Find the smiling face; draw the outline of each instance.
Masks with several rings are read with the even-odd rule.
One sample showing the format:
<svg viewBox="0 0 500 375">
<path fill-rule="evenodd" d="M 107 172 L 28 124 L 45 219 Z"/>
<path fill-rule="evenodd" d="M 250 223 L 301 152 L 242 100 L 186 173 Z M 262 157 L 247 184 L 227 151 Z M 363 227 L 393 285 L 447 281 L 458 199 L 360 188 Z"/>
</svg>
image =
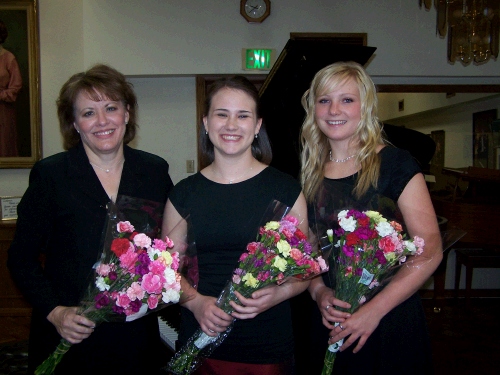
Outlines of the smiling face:
<svg viewBox="0 0 500 375">
<path fill-rule="evenodd" d="M 323 133 L 328 137 L 330 141 L 349 141 L 355 133 L 360 122 L 361 118 L 361 101 L 359 89 L 355 80 L 350 78 L 330 91 L 318 96 L 315 103 L 315 119 L 317 124 Z"/>
<path fill-rule="evenodd" d="M 246 93 L 240 90 L 227 88 L 222 88 L 213 96 L 209 110 L 208 115 L 203 118 L 205 128 L 214 147 L 215 156 L 219 155 L 230 156 L 238 156 L 247 153 L 251 154 L 251 146 L 256 134 L 259 132 L 262 120 L 257 117 L 255 101 Z"/>
<path fill-rule="evenodd" d="M 77 97 L 74 105 L 75 113 L 75 118 L 74 127 L 80 134 L 81 139 L 87 152 L 92 152 L 98 156 L 115 153 L 119 151 L 123 145 L 123 139 L 129 117 L 129 114 L 122 101 L 111 101 L 103 97 L 101 101 L 94 101 L 84 92 L 80 92 Z"/>
</svg>

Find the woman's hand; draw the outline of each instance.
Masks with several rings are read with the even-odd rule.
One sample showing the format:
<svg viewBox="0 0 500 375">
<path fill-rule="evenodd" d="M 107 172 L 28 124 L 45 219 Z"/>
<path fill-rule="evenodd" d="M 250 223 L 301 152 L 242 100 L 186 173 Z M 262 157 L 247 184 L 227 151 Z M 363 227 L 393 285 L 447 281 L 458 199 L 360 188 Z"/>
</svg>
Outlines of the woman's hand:
<svg viewBox="0 0 500 375">
<path fill-rule="evenodd" d="M 376 313 L 376 309 L 370 307 L 369 303 L 367 303 L 361 307 L 347 319 L 332 330 L 330 334 L 329 344 L 332 344 L 348 336 L 350 336 L 344 342 L 340 349 L 341 352 L 346 349 L 354 343 L 359 337 L 359 342 L 353 350 L 353 354 L 359 352 L 370 336 L 375 330 L 379 324 L 382 316 Z"/>
<path fill-rule="evenodd" d="M 81 315 L 77 315 L 78 307 L 72 307 L 58 306 L 49 313 L 47 318 L 55 327 L 57 331 L 62 337 L 72 344 L 77 344 L 89 337 L 94 330 L 95 326 L 95 323 Z"/>
<path fill-rule="evenodd" d="M 322 321 L 325 326 L 329 329 L 333 329 L 335 327 L 333 323 L 342 323 L 351 316 L 351 314 L 336 309 L 335 306 L 348 309 L 352 306 L 348 303 L 335 298 L 335 294 L 333 290 L 323 284 L 322 286 L 316 289 L 316 301 L 319 309 L 322 315 Z"/>
<path fill-rule="evenodd" d="M 233 320 L 232 316 L 224 312 L 223 310 L 216 306 L 216 298 L 202 295 L 198 293 L 197 296 L 184 305 L 192 311 L 195 317 L 204 333 L 210 336 L 217 336 L 218 333 L 224 332 Z"/>
<path fill-rule="evenodd" d="M 241 304 L 240 305 L 233 301 L 230 302 L 231 306 L 233 307 L 234 311 L 231 315 L 236 318 L 242 320 L 247 319 L 251 319 L 274 306 L 281 300 L 280 295 L 280 286 L 273 284 L 254 292 L 250 298 L 246 298 L 236 291 L 234 292 Z"/>
<path fill-rule="evenodd" d="M 234 310 L 232 316 L 238 319 L 250 319 L 282 302 L 299 294 L 309 287 L 309 281 L 303 281 L 293 278 L 291 278 L 281 285 L 273 284 L 269 285 L 252 293 L 251 298 L 244 298 L 239 292 L 235 291 L 235 294 L 242 304 L 240 305 L 232 301 L 230 303 Z"/>
</svg>

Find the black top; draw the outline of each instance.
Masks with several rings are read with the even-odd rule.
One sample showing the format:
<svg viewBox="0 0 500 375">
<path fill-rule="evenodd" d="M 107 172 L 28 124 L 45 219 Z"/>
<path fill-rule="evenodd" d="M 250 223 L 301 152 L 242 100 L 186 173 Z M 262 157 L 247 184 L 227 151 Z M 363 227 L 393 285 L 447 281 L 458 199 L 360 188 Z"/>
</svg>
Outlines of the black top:
<svg viewBox="0 0 500 375">
<path fill-rule="evenodd" d="M 19 204 L 16 234 L 9 250 L 8 266 L 14 280 L 33 307 L 29 354 L 31 371 L 53 351 L 61 338 L 54 327 L 45 317 L 57 306 L 77 306 L 88 281 L 88 276 L 99 254 L 101 239 L 106 217 L 106 207 L 109 199 L 89 161 L 81 144 L 75 148 L 46 158 L 36 163 L 30 174 L 29 186 Z M 129 356 L 132 351 L 150 355 L 148 351 L 160 344 L 156 315 L 151 315 L 130 323 L 102 323 L 88 339 L 70 349 L 56 369 L 56 373 L 77 369 L 87 373 L 132 373 L 144 366 L 145 361 L 137 355 Z M 165 203 L 169 192 L 173 185 L 168 173 L 168 163 L 160 157 L 124 146 L 125 159 L 118 194 Z M 44 259 L 44 269 L 41 265 L 40 257 L 43 253 Z"/>
<path fill-rule="evenodd" d="M 190 214 L 191 226 L 190 235 L 196 243 L 199 268 L 199 283 L 198 290 L 201 294 L 218 297 L 237 265 L 239 257 L 245 250 L 248 243 L 255 240 L 259 226 L 264 224 L 262 219 L 266 209 L 274 198 L 292 208 L 300 193 L 301 189 L 297 181 L 291 177 L 271 167 L 267 167 L 261 173 L 243 182 L 231 184 L 219 184 L 207 179 L 200 173 L 190 176 L 177 184 L 169 197 L 173 205 L 181 215 Z M 285 301 L 252 319 L 236 321 L 233 329 L 223 343 L 212 353 L 211 358 L 228 361 L 248 363 L 275 363 L 287 360 L 293 356 L 293 336 L 289 302 Z M 181 308 L 180 344 L 184 344 L 199 327 L 194 315 L 187 308 Z"/>
<path fill-rule="evenodd" d="M 357 342 L 342 352 L 338 352 L 334 365 L 333 374 L 432 374 L 431 352 L 424 311 L 417 293 L 390 311 L 383 319 L 359 353 L 353 354 L 352 350 L 356 346 Z M 346 208 L 355 208 L 359 210 L 375 210 L 402 223 L 402 218 L 397 209 L 397 201 L 408 183 L 420 170 L 419 165 L 408 151 L 386 145 L 379 153 L 381 160 L 380 175 L 376 189 L 372 187 L 359 201 L 351 194 L 358 174 L 340 179 L 330 179 L 326 178 L 316 200 L 309 208 L 310 221 L 315 222 L 319 230 L 337 227 L 336 218 L 339 211 Z M 310 348 L 314 370 L 310 373 L 320 373 L 328 339 L 328 330 L 322 325 L 319 310 L 314 308 L 312 335 L 316 336 Z M 331 285 L 328 275 L 324 273 L 325 284 Z"/>
</svg>

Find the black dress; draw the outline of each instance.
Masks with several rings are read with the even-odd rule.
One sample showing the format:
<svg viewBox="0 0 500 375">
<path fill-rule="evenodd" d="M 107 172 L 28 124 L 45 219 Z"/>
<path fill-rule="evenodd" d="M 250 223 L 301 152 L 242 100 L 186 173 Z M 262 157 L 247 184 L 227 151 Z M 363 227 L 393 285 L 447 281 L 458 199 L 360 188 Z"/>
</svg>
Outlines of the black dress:
<svg viewBox="0 0 500 375">
<path fill-rule="evenodd" d="M 61 339 L 55 328 L 45 317 L 57 306 L 77 306 L 88 283 L 88 277 L 98 257 L 109 198 L 89 162 L 82 144 L 70 150 L 48 157 L 36 163 L 30 174 L 29 186 L 19 205 L 16 234 L 9 250 L 8 266 L 14 280 L 33 307 L 29 346 L 29 374 L 52 353 Z M 134 374 L 150 371 L 159 370 L 165 361 L 161 356 L 162 343 L 159 335 L 157 318 L 154 313 L 130 323 L 103 323 L 86 339 L 70 348 L 56 368 L 56 374 L 86 373 L 91 374 Z M 165 160 L 157 156 L 125 146 L 124 151 L 125 159 L 118 194 L 160 202 L 163 206 L 173 185 L 168 173 L 169 166 Z M 45 258 L 43 269 L 40 262 L 40 256 Z"/>
<path fill-rule="evenodd" d="M 389 312 L 381 321 L 362 349 L 356 354 L 351 353 L 357 343 L 352 344 L 347 350 L 337 353 L 333 373 L 342 375 L 351 374 L 423 374 L 433 374 L 430 343 L 424 311 L 419 295 L 416 293 Z M 356 200 L 352 194 L 357 175 L 339 179 L 325 179 L 314 205 L 309 206 L 309 220 L 312 227 L 316 227 L 320 234 L 326 228 L 335 227 L 334 223 L 339 210 L 350 207 L 360 210 L 370 209 L 379 211 L 385 216 L 402 222 L 402 218 L 397 209 L 396 202 L 407 184 L 413 176 L 421 172 L 418 164 L 407 151 L 388 146 L 380 150 L 381 164 L 380 176 L 377 189 L 371 188 L 360 200 Z M 315 302 L 311 302 L 316 306 L 312 310 L 313 320 L 310 338 L 312 346 L 308 348 L 311 358 L 310 366 L 304 374 L 320 374 L 324 357 L 328 344 L 328 330 L 322 325 L 320 313 Z M 327 286 L 332 286 L 328 274 L 324 274 L 323 278 Z"/>
<path fill-rule="evenodd" d="M 231 184 L 219 184 L 207 179 L 200 172 L 180 182 L 175 186 L 169 198 L 176 209 L 181 215 L 190 214 L 191 228 L 190 234 L 196 243 L 199 268 L 199 283 L 198 290 L 201 294 L 218 297 L 237 265 L 239 257 L 245 250 L 248 243 L 255 240 L 266 209 L 272 200 L 276 199 L 290 207 L 294 205 L 301 191 L 300 185 L 291 177 L 271 167 L 267 167 L 261 173 L 243 182 Z M 251 319 L 236 321 L 230 334 L 209 358 L 227 361 L 257 364 L 266 364 L 277 363 L 289 360 L 293 357 L 293 335 L 289 300 L 285 301 Z M 187 308 L 181 308 L 181 321 L 179 337 L 182 346 L 200 326 L 193 315 Z"/>
</svg>

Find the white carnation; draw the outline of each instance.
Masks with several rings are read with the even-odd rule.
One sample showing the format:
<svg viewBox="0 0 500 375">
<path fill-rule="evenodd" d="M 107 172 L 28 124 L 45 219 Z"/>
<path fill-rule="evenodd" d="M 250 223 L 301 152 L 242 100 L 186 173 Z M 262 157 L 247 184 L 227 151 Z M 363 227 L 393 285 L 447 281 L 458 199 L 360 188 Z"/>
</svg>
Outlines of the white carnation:
<svg viewBox="0 0 500 375">
<path fill-rule="evenodd" d="M 352 217 L 346 218 L 342 218 L 339 220 L 339 224 L 343 230 L 350 232 L 353 232 L 356 228 L 356 226 L 357 222 L 355 218 L 351 216 Z M 340 213 L 339 216 L 340 218 Z"/>
<path fill-rule="evenodd" d="M 162 301 L 166 303 L 170 303 L 171 302 L 176 303 L 178 302 L 180 297 L 180 293 L 174 290 L 170 289 L 162 293 Z"/>
<path fill-rule="evenodd" d="M 108 285 L 103 277 L 100 276 L 96 278 L 96 280 L 95 284 L 98 289 L 102 292 L 110 289 L 110 285 Z"/>
<path fill-rule="evenodd" d="M 379 222 L 376 226 L 375 228 L 378 233 L 381 237 L 384 237 L 392 235 L 395 231 L 391 224 L 387 222 Z"/>
</svg>

